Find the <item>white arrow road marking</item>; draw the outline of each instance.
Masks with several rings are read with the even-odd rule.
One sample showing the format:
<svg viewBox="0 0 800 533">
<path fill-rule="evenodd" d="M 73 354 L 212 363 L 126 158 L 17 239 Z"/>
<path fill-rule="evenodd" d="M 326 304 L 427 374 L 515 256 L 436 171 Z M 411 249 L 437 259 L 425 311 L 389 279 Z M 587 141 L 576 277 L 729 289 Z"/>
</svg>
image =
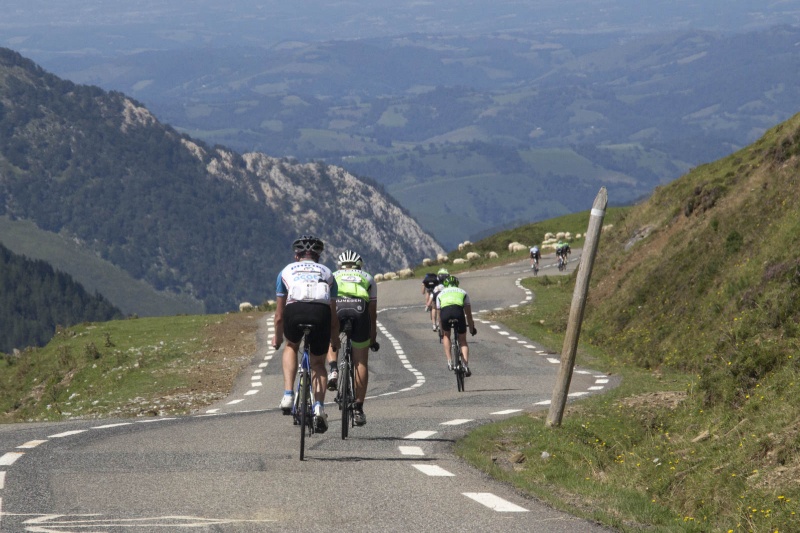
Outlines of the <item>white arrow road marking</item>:
<svg viewBox="0 0 800 533">
<path fill-rule="evenodd" d="M 455 475 L 451 473 L 436 465 L 428 465 L 414 464 L 413 466 L 425 474 L 429 476 L 454 477 Z"/>
<path fill-rule="evenodd" d="M 526 509 L 516 505 L 490 493 L 462 493 L 467 497 L 497 512 L 530 512 Z"/>
</svg>

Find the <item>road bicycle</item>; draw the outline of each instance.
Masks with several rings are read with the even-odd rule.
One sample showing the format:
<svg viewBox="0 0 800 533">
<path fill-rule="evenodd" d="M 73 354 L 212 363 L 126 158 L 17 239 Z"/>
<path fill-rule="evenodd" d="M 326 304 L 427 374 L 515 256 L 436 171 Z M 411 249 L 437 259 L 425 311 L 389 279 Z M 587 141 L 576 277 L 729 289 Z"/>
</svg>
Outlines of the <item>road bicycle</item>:
<svg viewBox="0 0 800 533">
<path fill-rule="evenodd" d="M 354 427 L 355 396 L 355 366 L 353 362 L 351 337 L 354 319 L 350 317 L 341 318 L 341 325 L 339 363 L 339 377 L 337 393 L 335 400 L 342 412 L 341 423 L 341 439 L 347 439 L 350 428 Z M 369 347 L 373 351 L 377 351 L 380 346 L 376 341 Z"/>
<path fill-rule="evenodd" d="M 566 269 L 566 258 L 563 254 L 558 254 L 558 271 L 562 271 Z"/>
<path fill-rule="evenodd" d="M 311 375 L 309 347 L 310 343 L 309 336 L 314 326 L 309 324 L 301 324 L 297 326 L 303 330 L 303 335 L 301 351 L 302 355 L 298 370 L 298 382 L 292 410 L 294 425 L 300 425 L 300 450 L 299 459 L 304 461 L 305 451 L 305 441 L 306 435 L 310 436 L 315 432 L 313 420 L 313 411 L 314 399 Z"/>
<path fill-rule="evenodd" d="M 535 258 L 533 261 L 532 269 L 534 274 L 534 276 L 538 276 L 539 266 L 539 260 Z"/>
<path fill-rule="evenodd" d="M 465 391 L 464 382 L 466 370 L 462 360 L 462 356 L 460 342 L 459 342 L 457 329 L 458 325 L 458 320 L 452 318 L 448 320 L 451 333 L 451 362 L 452 368 L 456 376 L 457 384 L 457 388 L 459 392 Z"/>
</svg>

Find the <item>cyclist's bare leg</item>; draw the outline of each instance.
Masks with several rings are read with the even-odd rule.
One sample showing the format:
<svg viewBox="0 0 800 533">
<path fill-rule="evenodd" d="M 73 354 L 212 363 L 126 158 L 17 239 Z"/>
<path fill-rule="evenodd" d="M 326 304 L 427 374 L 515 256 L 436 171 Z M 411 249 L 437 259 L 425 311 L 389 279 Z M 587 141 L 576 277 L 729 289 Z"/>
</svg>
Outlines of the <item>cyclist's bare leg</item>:
<svg viewBox="0 0 800 533">
<path fill-rule="evenodd" d="M 352 353 L 355 369 L 355 373 L 354 377 L 355 381 L 355 402 L 363 404 L 365 399 L 368 386 L 368 367 L 369 347 L 364 347 L 362 348 L 353 348 Z"/>
<path fill-rule="evenodd" d="M 329 349 L 328 353 L 326 357 L 326 360 L 329 366 L 332 364 L 336 365 L 338 358 L 338 352 L 334 351 L 330 346 Z"/>
<path fill-rule="evenodd" d="M 467 337 L 466 333 L 459 333 L 458 338 L 460 345 L 462 357 L 464 364 L 468 366 L 469 352 L 469 347 L 467 341 Z"/>
<path fill-rule="evenodd" d="M 446 359 L 448 363 L 451 363 L 450 354 L 451 348 L 451 344 L 450 331 L 442 329 L 442 343 Z"/>
<path fill-rule="evenodd" d="M 282 363 L 284 379 L 284 390 L 289 391 L 294 389 L 294 382 L 298 367 L 298 355 L 299 344 L 290 342 L 287 339 L 282 356 Z"/>
<path fill-rule="evenodd" d="M 310 363 L 312 375 L 313 392 L 315 401 L 324 403 L 325 397 L 325 393 L 327 389 L 327 372 L 325 366 L 326 355 L 310 355 Z"/>
</svg>

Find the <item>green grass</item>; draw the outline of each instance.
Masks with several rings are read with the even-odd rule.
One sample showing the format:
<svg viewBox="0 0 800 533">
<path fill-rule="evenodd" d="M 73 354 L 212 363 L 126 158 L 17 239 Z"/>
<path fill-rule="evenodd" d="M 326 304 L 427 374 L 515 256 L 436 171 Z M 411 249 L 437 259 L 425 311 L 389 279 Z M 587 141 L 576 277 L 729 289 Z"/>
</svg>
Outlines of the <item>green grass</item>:
<svg viewBox="0 0 800 533">
<path fill-rule="evenodd" d="M 166 394 L 190 387 L 190 370 L 203 364 L 203 354 L 207 342 L 205 330 L 208 326 L 221 321 L 222 317 L 207 315 L 132 319 L 93 324 L 84 324 L 59 331 L 47 346 L 40 349 L 26 349 L 20 356 L 0 355 L 0 412 L 2 421 L 47 421 L 75 417 L 127 416 L 134 414 L 157 415 Z"/>
<path fill-rule="evenodd" d="M 800 393 L 800 377 L 795 371 L 781 375 L 759 387 L 758 395 L 749 397 L 741 414 L 722 408 L 704 409 L 699 376 L 670 369 L 650 371 L 625 364 L 600 348 L 583 343 L 578 352 L 578 364 L 621 377 L 620 387 L 567 406 L 561 427 L 547 428 L 545 410 L 479 428 L 457 444 L 456 452 L 478 468 L 558 508 L 627 531 L 681 532 L 686 531 L 794 531 L 800 499 L 797 471 L 776 476 L 774 462 L 793 456 L 800 444 L 797 433 L 780 437 L 772 431 L 798 421 L 789 398 Z M 500 313 L 495 317 L 517 332 L 560 351 L 575 281 L 541 277 L 523 281 L 535 294 L 534 303 L 521 311 Z"/>
</svg>

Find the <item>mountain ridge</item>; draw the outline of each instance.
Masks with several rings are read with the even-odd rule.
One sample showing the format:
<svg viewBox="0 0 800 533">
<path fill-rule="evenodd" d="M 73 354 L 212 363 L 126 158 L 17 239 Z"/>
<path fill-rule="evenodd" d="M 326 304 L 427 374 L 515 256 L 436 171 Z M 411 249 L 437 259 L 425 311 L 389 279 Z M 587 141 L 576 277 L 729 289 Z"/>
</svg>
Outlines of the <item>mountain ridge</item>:
<svg viewBox="0 0 800 533">
<path fill-rule="evenodd" d="M 222 146 L 210 147 L 159 122 L 142 104 L 120 93 L 61 80 L 10 49 L 0 49 L 0 215 L 33 221 L 40 229 L 64 235 L 157 289 L 202 300 L 209 312 L 235 309 L 239 301 L 262 301 L 274 295 L 274 276 L 291 258 L 290 242 L 300 233 L 316 232 L 326 243 L 326 261 L 345 248 L 357 248 L 373 271 L 402 268 L 441 251 L 441 246 L 389 197 L 378 188 L 337 167 L 320 163 L 305 163 L 253 154 L 244 156 Z M 293 193 L 303 191 L 304 212 L 300 212 Z M 261 162 L 260 175 L 248 166 L 248 160 Z M 270 194 L 280 199 L 270 203 Z"/>
</svg>

